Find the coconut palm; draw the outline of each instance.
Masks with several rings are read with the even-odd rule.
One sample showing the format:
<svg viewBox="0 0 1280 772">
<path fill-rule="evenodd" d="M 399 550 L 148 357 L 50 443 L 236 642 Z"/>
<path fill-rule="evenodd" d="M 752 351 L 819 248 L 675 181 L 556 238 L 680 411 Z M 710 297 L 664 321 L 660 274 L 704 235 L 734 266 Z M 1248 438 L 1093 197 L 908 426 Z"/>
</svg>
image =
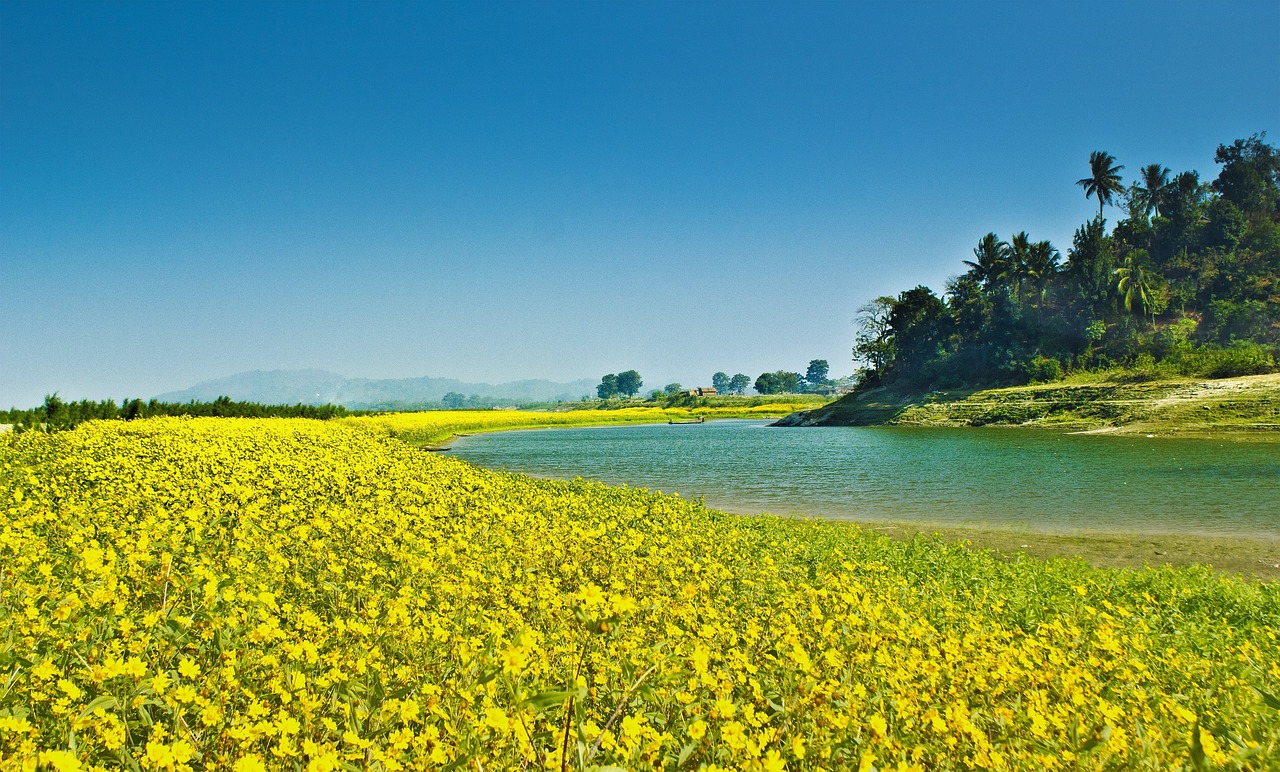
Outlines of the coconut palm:
<svg viewBox="0 0 1280 772">
<path fill-rule="evenodd" d="M 1009 245 L 992 232 L 985 235 L 974 250 L 976 261 L 962 261 L 970 267 L 970 272 L 985 291 L 990 291 L 1001 283 L 1007 274 L 1009 258 Z"/>
<path fill-rule="evenodd" d="M 1125 308 L 1132 313 L 1136 304 L 1143 313 L 1149 313 L 1154 327 L 1154 304 L 1155 300 L 1153 278 L 1143 266 L 1143 260 L 1146 256 L 1144 250 L 1136 250 L 1127 255 L 1122 266 L 1113 271 L 1118 279 L 1116 289 L 1123 297 Z"/>
<path fill-rule="evenodd" d="M 1029 247 L 1027 254 L 1025 272 L 1030 279 L 1035 290 L 1037 306 L 1042 305 L 1050 282 L 1059 270 L 1061 256 L 1059 252 L 1048 240 L 1033 243 Z"/>
<path fill-rule="evenodd" d="M 1015 298 L 1019 298 L 1023 284 L 1029 277 L 1028 269 L 1031 244 L 1028 233 L 1023 231 L 1014 235 L 1010 240 L 1007 252 L 1007 259 L 1004 272 L 1001 277 L 1012 289 Z"/>
<path fill-rule="evenodd" d="M 1140 168 L 1140 183 L 1133 188 L 1133 197 L 1139 211 L 1148 216 L 1153 213 L 1159 217 L 1161 208 L 1167 199 L 1169 187 L 1169 179 L 1170 169 L 1159 164 L 1151 164 Z"/>
<path fill-rule="evenodd" d="M 1103 151 L 1092 151 L 1090 158 L 1090 176 L 1077 181 L 1077 184 L 1084 188 L 1087 198 L 1091 196 L 1097 196 L 1099 204 L 1099 217 L 1101 217 L 1104 204 L 1111 204 L 1113 196 L 1123 190 L 1119 173 L 1124 167 L 1115 165 L 1115 157 Z"/>
</svg>

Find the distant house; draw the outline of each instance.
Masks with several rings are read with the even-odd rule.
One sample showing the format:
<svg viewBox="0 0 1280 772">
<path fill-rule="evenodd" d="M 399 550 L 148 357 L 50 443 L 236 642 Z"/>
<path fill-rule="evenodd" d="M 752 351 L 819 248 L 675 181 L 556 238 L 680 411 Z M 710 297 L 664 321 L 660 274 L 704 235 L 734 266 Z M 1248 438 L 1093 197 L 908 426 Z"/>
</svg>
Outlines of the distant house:
<svg viewBox="0 0 1280 772">
<path fill-rule="evenodd" d="M 713 387 L 698 387 L 700 388 L 691 389 L 686 392 L 688 396 L 696 397 L 717 396 L 717 390 Z"/>
</svg>

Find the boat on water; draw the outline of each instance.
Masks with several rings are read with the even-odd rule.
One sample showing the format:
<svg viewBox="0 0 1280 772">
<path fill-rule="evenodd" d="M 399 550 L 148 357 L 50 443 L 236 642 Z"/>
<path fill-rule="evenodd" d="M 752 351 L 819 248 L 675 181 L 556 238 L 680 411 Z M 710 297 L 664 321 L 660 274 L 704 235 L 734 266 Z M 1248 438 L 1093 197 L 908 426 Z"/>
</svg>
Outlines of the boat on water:
<svg viewBox="0 0 1280 772">
<path fill-rule="evenodd" d="M 693 420 L 681 421 L 669 420 L 668 425 L 693 425 L 705 423 L 705 417 L 701 416 Z"/>
</svg>

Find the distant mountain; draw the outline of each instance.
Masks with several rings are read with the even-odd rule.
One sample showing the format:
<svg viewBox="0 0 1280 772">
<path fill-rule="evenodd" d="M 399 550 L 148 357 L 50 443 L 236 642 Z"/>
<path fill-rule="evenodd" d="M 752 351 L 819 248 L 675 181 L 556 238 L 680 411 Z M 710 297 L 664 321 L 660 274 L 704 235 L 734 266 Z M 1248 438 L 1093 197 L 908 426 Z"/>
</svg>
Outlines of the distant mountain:
<svg viewBox="0 0 1280 772">
<path fill-rule="evenodd" d="M 186 389 L 157 395 L 155 399 L 166 402 L 210 401 L 224 395 L 234 400 L 271 404 L 339 404 L 352 409 L 370 408 L 386 409 L 438 402 L 446 393 L 455 392 L 488 400 L 527 402 L 571 401 L 594 392 L 596 381 L 587 379 L 566 383 L 558 383 L 545 380 L 524 380 L 501 384 L 469 383 L 454 379 L 429 377 L 394 379 L 349 378 L 322 370 L 260 370 L 241 373 L 200 383 Z"/>
</svg>

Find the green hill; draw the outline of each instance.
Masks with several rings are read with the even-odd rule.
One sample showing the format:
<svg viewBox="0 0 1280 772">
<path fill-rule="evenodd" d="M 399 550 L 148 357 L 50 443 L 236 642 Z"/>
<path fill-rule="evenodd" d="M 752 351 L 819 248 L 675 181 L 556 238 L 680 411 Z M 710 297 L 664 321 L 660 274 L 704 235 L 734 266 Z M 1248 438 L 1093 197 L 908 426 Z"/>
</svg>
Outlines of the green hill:
<svg viewBox="0 0 1280 772">
<path fill-rule="evenodd" d="M 1114 382 L 1071 382 L 970 391 L 936 391 L 923 394 L 891 390 L 888 386 L 853 393 L 823 408 L 795 413 L 776 423 L 780 426 L 855 426 L 878 425 L 955 427 L 976 426 L 1027 426 L 1082 431 L 1169 435 L 1199 435 L 1224 433 L 1280 438 L 1280 373 L 1220 379 L 1181 379 L 1134 383 Z"/>
</svg>

